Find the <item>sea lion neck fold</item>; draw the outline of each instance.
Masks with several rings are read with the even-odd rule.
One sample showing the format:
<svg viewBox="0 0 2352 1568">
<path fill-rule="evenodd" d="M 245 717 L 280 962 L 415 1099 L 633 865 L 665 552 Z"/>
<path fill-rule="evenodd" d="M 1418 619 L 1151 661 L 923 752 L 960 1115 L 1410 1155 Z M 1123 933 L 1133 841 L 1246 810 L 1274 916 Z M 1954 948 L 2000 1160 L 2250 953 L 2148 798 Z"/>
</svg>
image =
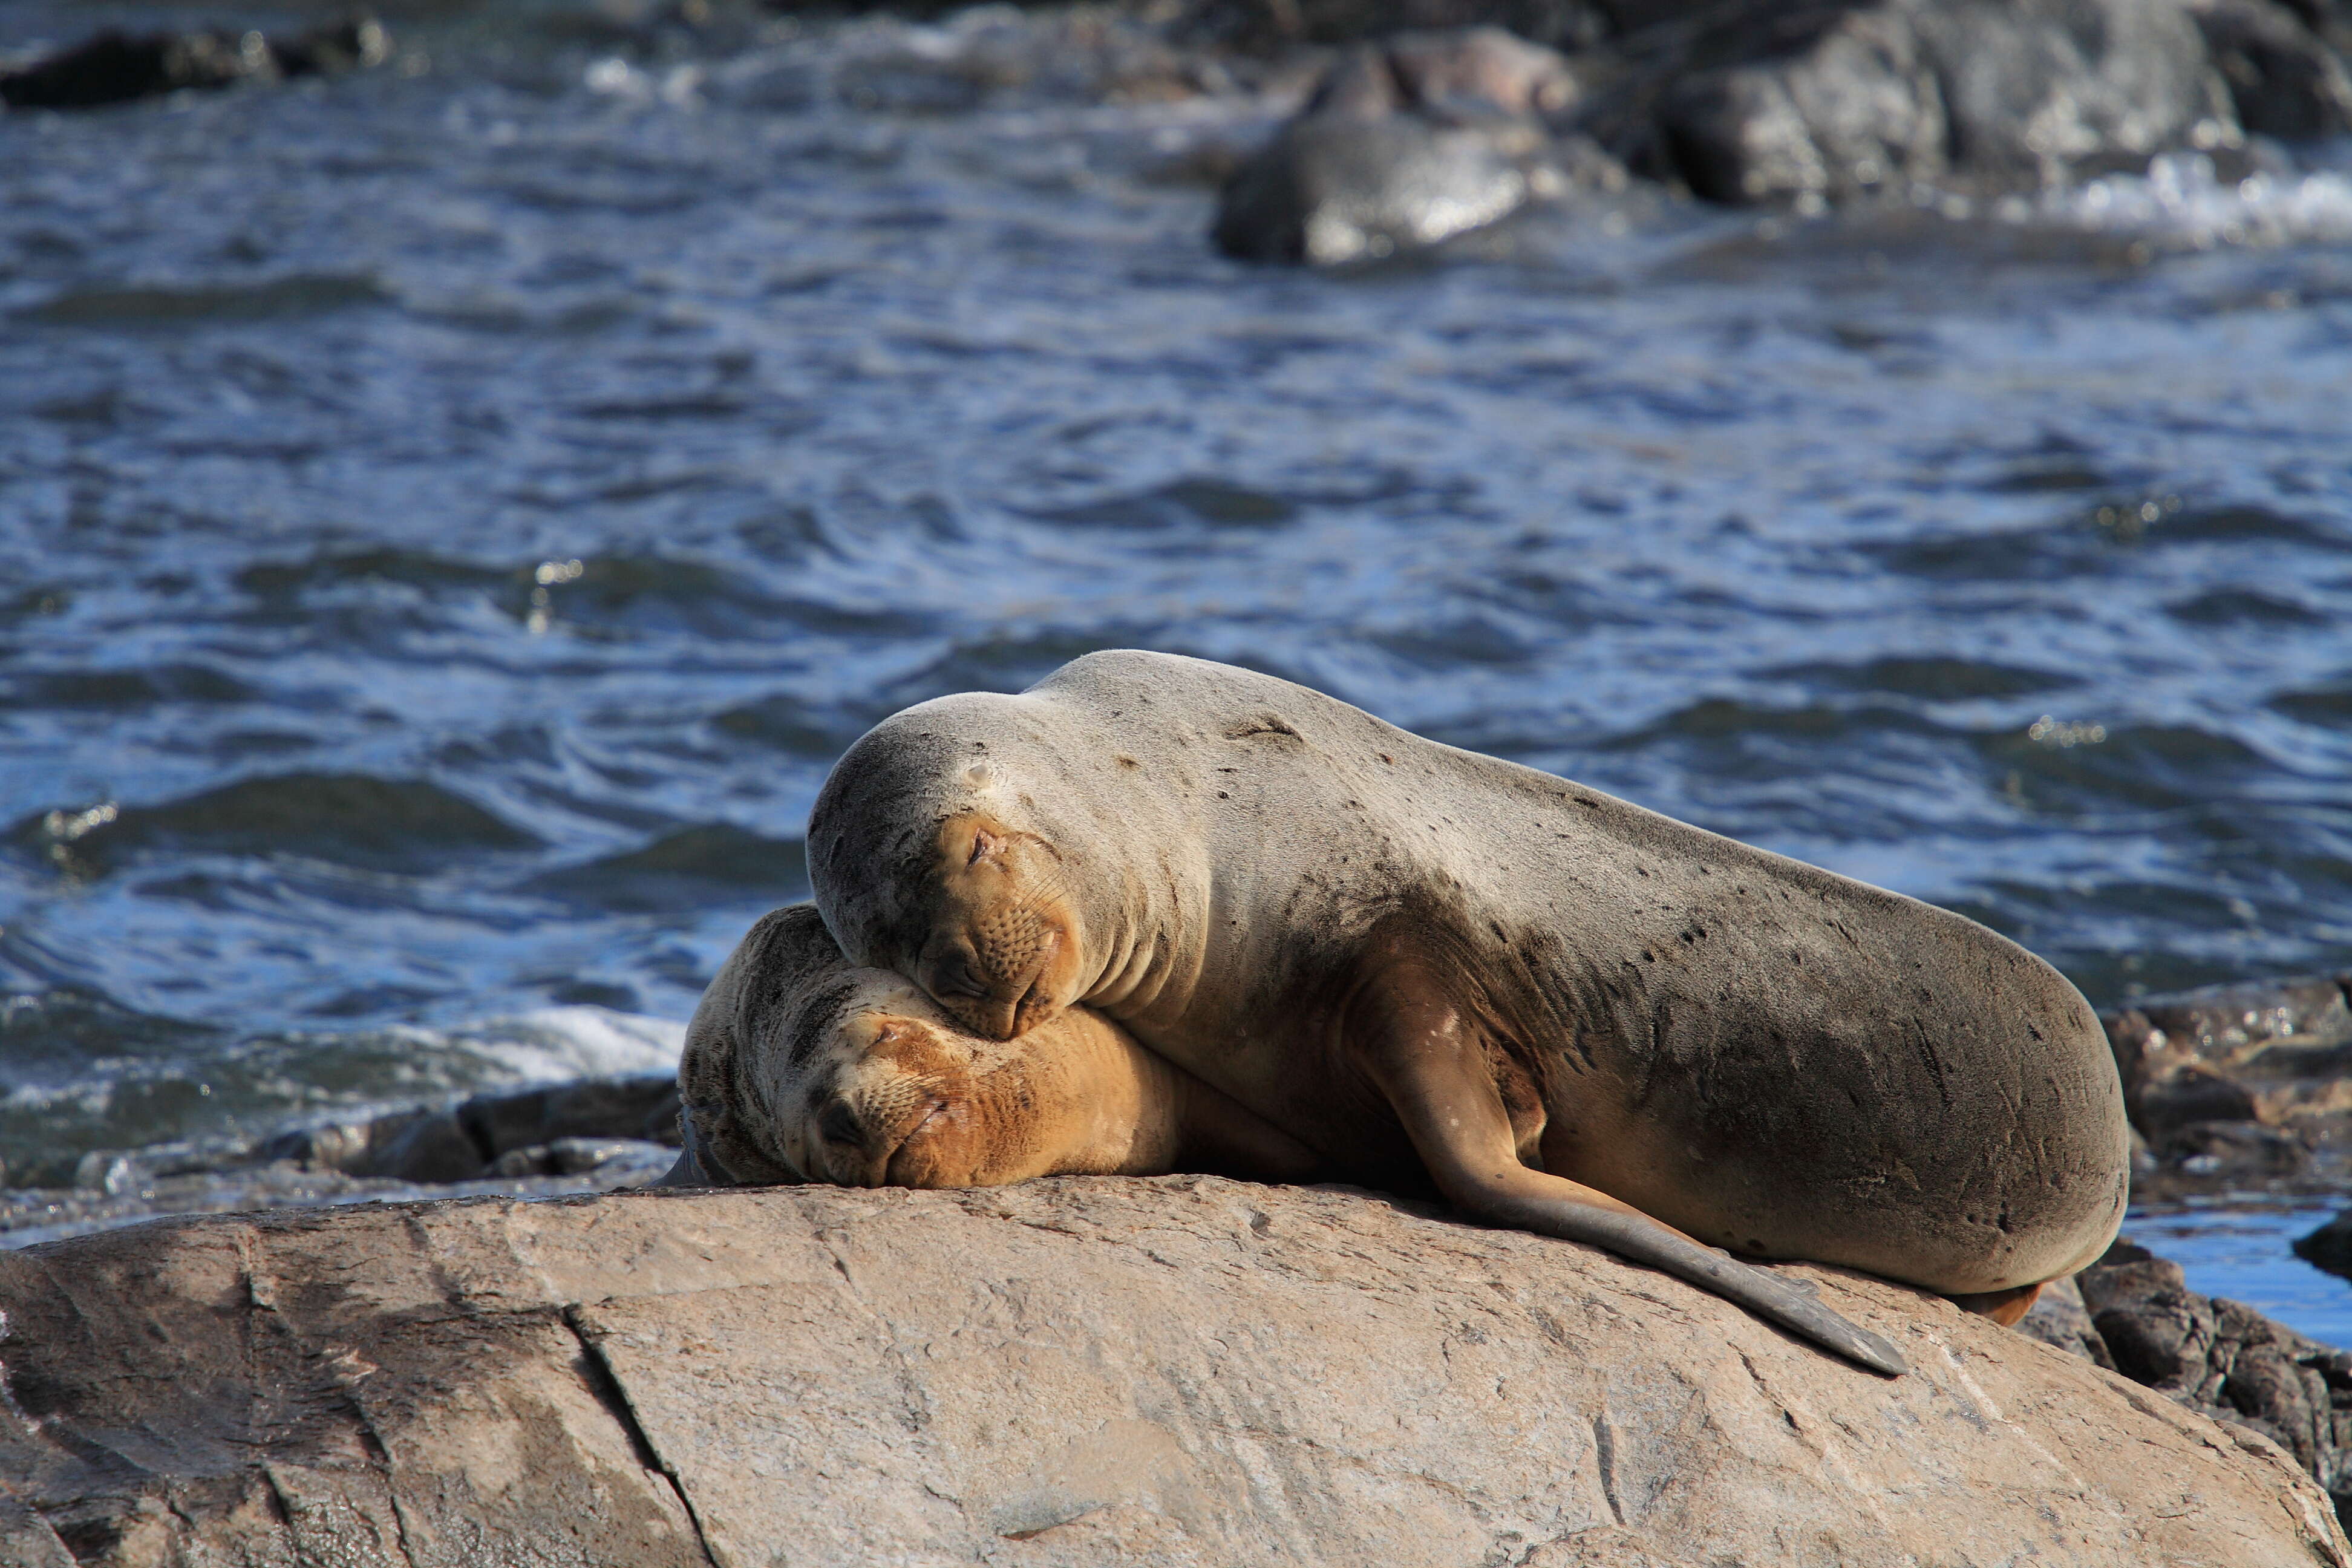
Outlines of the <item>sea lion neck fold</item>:
<svg viewBox="0 0 2352 1568">
<path fill-rule="evenodd" d="M 1201 837 L 1175 792 L 1145 786 L 1145 763 L 1114 746 L 1099 726 L 1042 690 L 1018 696 L 976 693 L 936 699 L 886 720 L 853 746 L 827 779 L 811 816 L 808 842 L 811 880 L 832 932 L 853 963 L 895 969 L 919 984 L 963 1025 L 985 1035 L 1010 1039 L 1082 1001 L 1126 1017 L 1181 1015 L 1203 947 L 1194 910 L 1208 903 L 1206 858 L 1173 851 Z"/>
</svg>

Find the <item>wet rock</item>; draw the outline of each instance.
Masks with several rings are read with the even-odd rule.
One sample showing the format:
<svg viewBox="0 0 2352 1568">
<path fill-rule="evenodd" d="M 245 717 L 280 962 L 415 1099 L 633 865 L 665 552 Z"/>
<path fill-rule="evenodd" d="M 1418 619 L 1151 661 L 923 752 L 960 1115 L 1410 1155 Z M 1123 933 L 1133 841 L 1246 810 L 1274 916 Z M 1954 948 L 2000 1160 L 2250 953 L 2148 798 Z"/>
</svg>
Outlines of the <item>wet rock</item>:
<svg viewBox="0 0 2352 1568">
<path fill-rule="evenodd" d="M 493 1174 L 570 1174 L 568 1170 L 505 1171 L 498 1163 L 510 1152 L 545 1149 L 576 1141 L 633 1141 L 677 1147 L 678 1095 L 673 1076 L 577 1080 L 510 1092 L 478 1095 L 451 1108 L 425 1108 L 290 1130 L 261 1143 L 257 1154 L 262 1159 L 293 1161 L 356 1176 L 435 1184 L 467 1181 Z"/>
<path fill-rule="evenodd" d="M 670 1170 L 679 1152 L 672 1146 L 643 1140 L 626 1139 L 562 1138 L 546 1144 L 508 1151 L 492 1163 L 491 1174 L 507 1177 L 603 1174 L 615 1178 L 615 1183 L 656 1180 Z"/>
<path fill-rule="evenodd" d="M 1886 0 L 1733 9 L 1697 32 L 1663 63 L 1664 81 L 1640 84 L 1635 96 L 1648 113 L 1621 126 L 1643 167 L 1678 174 L 1697 194 L 1723 202 L 1826 203 L 1920 184 L 1980 194 L 2037 187 L 2074 172 L 2141 164 L 2159 151 L 2221 146 L 2240 135 L 2235 115 L 2200 32 L 2177 0 Z"/>
<path fill-rule="evenodd" d="M 370 1127 L 368 1146 L 355 1163 L 344 1168 L 349 1174 L 419 1183 L 455 1183 L 483 1175 L 486 1163 L 482 1150 L 456 1115 L 446 1110 L 426 1110 L 383 1120 Z"/>
<path fill-rule="evenodd" d="M 2147 1140 L 2151 1158 L 2144 1166 L 2136 1162 L 2136 1191 L 2145 1197 L 2225 1183 L 2291 1190 L 2333 1189 L 2352 1177 L 2352 1015 L 2342 977 L 2322 976 L 2217 986 L 2140 1000 L 2103 1016 L 2136 1130 Z"/>
<path fill-rule="evenodd" d="M 1265 48 L 1305 44 L 1345 45 L 1398 31 L 1438 31 L 1489 25 L 1552 49 L 1589 49 L 1625 28 L 1618 12 L 1646 13 L 1657 7 L 1587 3 L 1583 0 L 1279 0 L 1276 3 L 1249 2 L 1202 6 L 1202 23 L 1229 44 L 1244 48 Z"/>
<path fill-rule="evenodd" d="M 132 35 L 110 31 L 0 77 L 0 101 L 14 109 L 74 109 L 100 107 L 181 91 L 215 89 L 241 82 L 343 71 L 381 63 L 388 55 L 388 38 L 380 23 L 363 17 L 290 37 L 270 39 L 258 31 Z"/>
<path fill-rule="evenodd" d="M 2275 0 L 1817 0 L 1789 5 L 1756 3 L 1611 7 L 1603 25 L 1562 32 L 1565 57 L 1485 26 L 1407 34 L 1350 49 L 1328 72 L 1307 107 L 1228 184 L 1214 236 L 1227 253 L 1257 259 L 1343 260 L 1475 228 L 1544 195 L 1634 173 L 1682 184 L 1706 200 L 1813 209 L 1878 196 L 1945 206 L 2117 170 L 2141 171 L 2156 154 L 2196 150 L 2249 168 L 2245 134 L 2320 138 L 2352 126 L 2352 76 L 2321 28 Z M 1415 70 L 1413 52 L 1451 62 L 1433 79 Z"/>
<path fill-rule="evenodd" d="M 2267 1126 L 2257 1121 L 2193 1122 L 2173 1130 L 2157 1148 L 2159 1164 L 2192 1177 L 2229 1178 L 2257 1184 L 2274 1183 L 2301 1174 L 2312 1165 L 2312 1152 L 2307 1141 L 2292 1130 Z"/>
<path fill-rule="evenodd" d="M 1371 258 L 1435 243 L 1504 218 L 1535 199 L 1577 187 L 1622 184 L 1624 174 L 1587 138 L 1555 134 L 1547 121 L 1572 104 L 1579 89 L 1562 57 L 1490 26 L 1442 33 L 1404 34 L 1348 51 L 1324 76 L 1304 110 L 1234 172 L 1223 193 L 1213 237 L 1224 253 L 1245 259 L 1332 264 Z"/>
<path fill-rule="evenodd" d="M 2161 1142 L 2189 1123 L 2221 1121 L 2251 1121 L 2260 1119 L 2252 1095 L 2240 1084 L 2203 1068 L 2191 1068 L 2144 1087 L 2137 1105 L 2137 1123 L 2151 1142 Z"/>
<path fill-rule="evenodd" d="M 1696 46 L 1700 58 L 1726 52 L 1742 58 L 1742 63 L 1681 75 L 1665 90 L 1655 120 L 1664 162 L 1702 198 L 1734 204 L 1804 198 L 1844 200 L 1861 193 L 1941 178 L 1948 172 L 1951 132 L 1936 61 L 1910 16 L 1898 7 L 1801 7 L 1752 12 L 1737 19 L 1738 32 L 1710 34 Z"/>
<path fill-rule="evenodd" d="M 510 1151 L 574 1139 L 639 1139 L 677 1146 L 678 1091 L 674 1075 L 580 1080 L 509 1093 L 478 1096 L 463 1103 L 455 1113 L 489 1162 Z"/>
<path fill-rule="evenodd" d="M 33 1563 L 346 1562 L 420 1561 L 681 1565 L 766 1561 L 781 1541 L 808 1562 L 1210 1563 L 2011 1562 L 2084 1564 L 2342 1561 L 2349 1552 L 2323 1494 L 2273 1442 L 2128 1390 L 2112 1376 L 1914 1291 L 1822 1268 L 1787 1270 L 1904 1346 L 1917 1372 L 1887 1381 L 1829 1359 L 1716 1299 L 1583 1247 L 1457 1224 L 1363 1194 L 1190 1178 L 1075 1178 L 966 1193 L 794 1188 L 617 1195 L 556 1203 L 460 1202 L 171 1223 L 0 1256 L 12 1420 L 0 1424 L 0 1560 Z"/>
</svg>

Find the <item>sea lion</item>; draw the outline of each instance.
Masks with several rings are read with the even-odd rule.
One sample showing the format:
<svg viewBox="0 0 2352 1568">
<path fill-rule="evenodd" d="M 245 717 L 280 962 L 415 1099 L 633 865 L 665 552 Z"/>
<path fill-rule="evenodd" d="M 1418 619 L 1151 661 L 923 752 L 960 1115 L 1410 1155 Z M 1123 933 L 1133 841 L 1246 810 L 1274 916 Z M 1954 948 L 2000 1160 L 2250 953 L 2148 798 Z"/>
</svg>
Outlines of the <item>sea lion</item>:
<svg viewBox="0 0 2352 1568">
<path fill-rule="evenodd" d="M 2039 1284 L 2095 1259 L 2118 1228 L 2127 1193 L 2127 1132 L 2116 1068 L 2091 1008 L 2053 968 L 1961 916 L 1711 834 L 1561 778 L 1422 739 L 1303 686 L 1205 661 L 1124 649 L 1080 658 L 1020 695 L 945 696 L 888 718 L 849 748 L 819 792 L 807 839 L 815 900 L 851 960 L 903 973 L 977 1033 L 1017 1037 L 1084 1003 L 1322 1155 L 1344 1179 L 1385 1186 L 1429 1179 L 1454 1206 L 1490 1221 L 1596 1244 L 1704 1286 L 1878 1371 L 1904 1369 L 1896 1352 L 1780 1280 L 1710 1249 L 1845 1266 L 1933 1289 L 2012 1319 Z"/>
<path fill-rule="evenodd" d="M 1050 1174 L 1206 1172 L 1276 1181 L 1314 1180 L 1320 1163 L 1314 1152 L 1139 1045 L 1116 1024 L 1084 1007 L 1068 1008 L 1015 1042 L 973 1036 L 898 973 L 850 966 L 810 904 L 774 910 L 754 924 L 708 988 L 689 1026 L 680 1069 L 684 1154 L 661 1185 L 740 1184 L 814 1180 L 850 1185 L 982 1186 Z"/>
</svg>

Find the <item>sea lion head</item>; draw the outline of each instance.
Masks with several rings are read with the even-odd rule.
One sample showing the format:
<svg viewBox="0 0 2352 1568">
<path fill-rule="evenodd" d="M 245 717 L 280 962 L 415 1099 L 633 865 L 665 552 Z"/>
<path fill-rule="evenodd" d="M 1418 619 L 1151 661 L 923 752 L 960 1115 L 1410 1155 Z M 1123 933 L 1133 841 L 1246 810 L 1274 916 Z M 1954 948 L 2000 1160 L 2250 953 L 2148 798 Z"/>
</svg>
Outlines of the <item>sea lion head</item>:
<svg viewBox="0 0 2352 1568">
<path fill-rule="evenodd" d="M 737 1183 L 819 1181 L 848 1185 L 941 1187 L 992 1184 L 1029 1175 L 1045 1119 L 1057 1109 L 1023 1069 L 1020 1049 L 966 1032 L 902 975 L 848 964 L 810 905 L 772 914 L 747 940 L 740 963 L 730 963 L 730 1026 L 693 1030 L 680 1071 L 683 1098 L 704 1165 Z"/>
<path fill-rule="evenodd" d="M 1069 733 L 1052 705 L 1024 697 L 967 693 L 924 703 L 887 720 L 849 749 L 828 777 L 812 814 L 808 837 L 810 873 L 817 901 L 844 952 L 856 963 L 893 969 L 911 979 L 963 1026 L 993 1039 L 1011 1039 L 1055 1017 L 1081 998 L 1103 970 L 1102 952 L 1122 921 L 1115 898 L 1121 878 L 1085 875 L 1086 868 L 1118 863 L 1101 815 L 1114 795 L 1095 779 L 1084 737 Z"/>
</svg>

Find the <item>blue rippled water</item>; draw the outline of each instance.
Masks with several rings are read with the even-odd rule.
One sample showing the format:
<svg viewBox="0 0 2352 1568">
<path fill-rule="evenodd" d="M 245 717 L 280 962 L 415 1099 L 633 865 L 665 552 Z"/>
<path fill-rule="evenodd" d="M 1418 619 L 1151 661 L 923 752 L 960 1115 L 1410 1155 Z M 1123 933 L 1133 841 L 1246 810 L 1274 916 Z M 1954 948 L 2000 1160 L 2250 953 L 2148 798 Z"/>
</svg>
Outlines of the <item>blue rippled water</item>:
<svg viewBox="0 0 2352 1568">
<path fill-rule="evenodd" d="M 831 757 L 883 713 L 943 690 L 1016 687 L 1091 647 L 1150 645 L 1301 679 L 1427 734 L 1566 773 L 1683 818 L 1967 911 L 2053 958 L 2102 1004 L 2144 989 L 2341 965 L 2352 941 L 2352 161 L 2326 149 L 2239 186 L 2189 161 L 1990 216 L 1907 212 L 1795 224 L 1638 196 L 1567 208 L 1426 258 L 1337 277 L 1244 268 L 1209 254 L 1207 168 L 1283 106 L 1237 91 L 1130 104 L 955 65 L 982 35 L 1018 53 L 1022 24 L 996 12 L 931 28 L 739 22 L 725 50 L 523 6 L 397 23 L 396 63 L 367 76 L 65 117 L 0 115 L 0 1134 L 11 1182 L 53 1179 L 84 1151 L 266 1126 L 297 1113 L 583 1070 L 659 1065 L 707 975 L 755 913 L 802 891 L 801 824 Z M 97 9 L 20 5 L 0 19 L 0 48 L 79 33 Z"/>
</svg>

